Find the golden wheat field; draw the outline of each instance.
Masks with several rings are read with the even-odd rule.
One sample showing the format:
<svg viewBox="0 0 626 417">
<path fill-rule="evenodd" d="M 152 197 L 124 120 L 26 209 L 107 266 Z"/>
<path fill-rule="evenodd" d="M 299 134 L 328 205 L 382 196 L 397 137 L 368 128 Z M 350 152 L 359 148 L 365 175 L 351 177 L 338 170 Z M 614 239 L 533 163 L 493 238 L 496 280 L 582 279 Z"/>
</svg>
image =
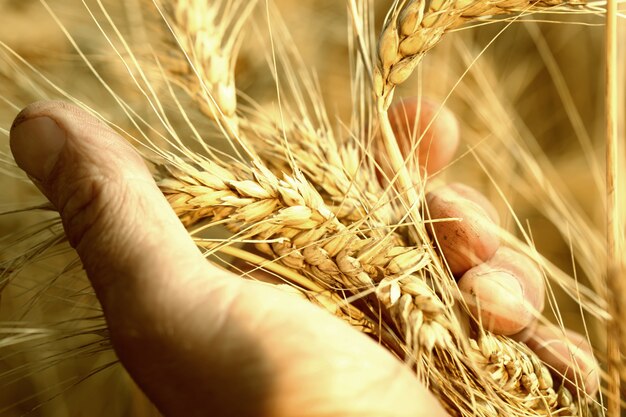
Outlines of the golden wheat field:
<svg viewBox="0 0 626 417">
<path fill-rule="evenodd" d="M 126 372 L 114 350 L 103 310 L 78 256 L 68 241 L 57 210 L 17 166 L 8 143 L 14 118 L 27 104 L 42 100 L 64 100 L 99 118 L 139 151 L 164 197 L 205 258 L 241 282 L 255 281 L 346 323 L 382 347 L 428 389 L 450 416 L 621 416 L 626 408 L 626 323 L 623 254 L 625 201 L 624 170 L 626 51 L 626 7 L 621 1 L 423 0 L 0 0 L 0 416 L 156 416 L 161 414 Z M 490 201 L 500 222 L 494 233 L 499 247 L 522 254 L 545 292 L 545 305 L 527 310 L 531 323 L 551 331 L 564 345 L 567 369 L 559 369 L 516 331 L 503 334 L 488 323 L 474 292 L 467 292 L 439 231 L 465 221 L 462 215 L 437 215 L 433 194 L 452 182 L 474 187 Z M 449 114 L 456 115 L 459 144 L 447 150 L 450 159 L 433 170 L 424 166 L 422 140 Z M 404 139 L 398 132 L 397 104 L 414 98 L 417 112 L 432 112 L 425 126 L 417 126 Z M 575 348 L 564 342 L 573 330 L 591 347 L 583 364 Z M 325 413 L 321 404 L 290 413 L 295 416 L 358 415 Z M 247 416 L 278 415 L 260 410 L 222 414 Z M 385 415 L 407 416 L 402 403 Z M 285 344 L 307 345 L 296 334 Z M 492 253 L 472 266 L 491 261 Z"/>
</svg>

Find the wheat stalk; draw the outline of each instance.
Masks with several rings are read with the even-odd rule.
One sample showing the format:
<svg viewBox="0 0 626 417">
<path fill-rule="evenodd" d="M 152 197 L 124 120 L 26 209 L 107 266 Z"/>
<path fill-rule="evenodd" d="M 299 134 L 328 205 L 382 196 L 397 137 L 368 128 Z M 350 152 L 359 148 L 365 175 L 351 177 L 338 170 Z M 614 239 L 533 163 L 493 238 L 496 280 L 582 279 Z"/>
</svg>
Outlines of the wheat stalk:
<svg viewBox="0 0 626 417">
<path fill-rule="evenodd" d="M 625 270 L 622 258 L 624 225 L 620 217 L 620 211 L 624 209 L 620 201 L 619 169 L 618 168 L 620 147 L 623 147 L 623 139 L 619 140 L 618 71 L 617 62 L 618 56 L 617 33 L 617 4 L 615 0 L 609 0 L 607 5 L 606 26 L 606 114 L 606 174 L 607 226 L 607 254 L 608 258 L 606 275 L 609 306 L 613 319 L 607 322 L 607 335 L 608 395 L 607 413 L 611 417 L 618 417 L 621 413 L 621 383 L 620 366 L 621 356 L 626 354 L 623 337 L 624 325 L 618 319 L 623 316 L 625 299 L 622 278 Z"/>
</svg>

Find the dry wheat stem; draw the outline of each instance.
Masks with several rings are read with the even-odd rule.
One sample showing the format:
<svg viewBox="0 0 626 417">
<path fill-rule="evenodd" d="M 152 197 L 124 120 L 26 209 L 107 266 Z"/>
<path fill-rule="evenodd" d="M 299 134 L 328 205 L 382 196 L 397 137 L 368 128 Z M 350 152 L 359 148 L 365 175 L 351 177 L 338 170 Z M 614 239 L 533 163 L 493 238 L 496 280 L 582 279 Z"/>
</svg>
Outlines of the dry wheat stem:
<svg viewBox="0 0 626 417">
<path fill-rule="evenodd" d="M 617 2 L 613 0 L 608 0 L 606 18 L 606 154 L 607 232 L 607 270 L 606 279 L 608 290 L 607 298 L 613 319 L 607 321 L 607 358 L 608 372 L 607 415 L 611 417 L 619 417 L 621 413 L 621 380 L 620 369 L 621 355 L 625 353 L 620 351 L 623 314 L 624 290 L 623 280 L 625 271 L 622 256 L 622 242 L 624 230 L 620 220 L 620 188 L 618 164 L 620 160 L 619 155 L 618 116 L 619 108 L 618 104 L 617 31 Z"/>
</svg>

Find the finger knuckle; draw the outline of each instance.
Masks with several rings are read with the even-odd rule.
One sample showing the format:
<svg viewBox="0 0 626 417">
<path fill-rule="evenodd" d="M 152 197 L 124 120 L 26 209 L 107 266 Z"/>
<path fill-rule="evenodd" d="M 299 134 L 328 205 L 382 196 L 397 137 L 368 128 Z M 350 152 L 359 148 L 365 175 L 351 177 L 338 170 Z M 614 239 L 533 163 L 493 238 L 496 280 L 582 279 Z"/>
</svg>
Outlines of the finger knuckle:
<svg viewBox="0 0 626 417">
<path fill-rule="evenodd" d="M 68 239 L 73 248 L 77 248 L 85 241 L 88 236 L 101 235 L 110 229 L 111 216 L 122 203 L 124 192 L 112 192 L 118 187 L 112 184 L 111 180 L 100 176 L 86 176 L 76 180 L 72 183 L 65 186 L 59 196 L 58 207 Z"/>
</svg>

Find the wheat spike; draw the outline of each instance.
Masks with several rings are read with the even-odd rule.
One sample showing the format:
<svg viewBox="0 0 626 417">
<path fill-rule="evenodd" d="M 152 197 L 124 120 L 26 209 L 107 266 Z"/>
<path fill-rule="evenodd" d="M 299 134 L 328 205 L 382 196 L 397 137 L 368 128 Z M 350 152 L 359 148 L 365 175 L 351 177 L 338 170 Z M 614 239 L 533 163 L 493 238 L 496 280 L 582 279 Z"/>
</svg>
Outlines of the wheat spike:
<svg viewBox="0 0 626 417">
<path fill-rule="evenodd" d="M 281 180 L 261 165 L 247 177 L 236 176 L 211 162 L 207 162 L 202 171 L 180 161 L 183 170 L 161 165 L 159 185 L 177 214 L 188 227 L 202 220 L 218 221 L 223 220 L 231 230 L 264 240 L 279 238 L 283 239 L 271 244 L 258 244 L 263 251 L 277 255 L 283 263 L 295 269 L 309 269 L 312 275 L 344 276 L 344 280 L 358 284 L 371 283 L 378 277 L 410 271 L 423 264 L 423 249 L 405 247 L 402 238 L 395 234 L 390 234 L 381 239 L 359 237 L 360 230 L 345 226 L 327 206 L 322 198 L 304 178 L 285 176 Z M 358 260 L 354 259 L 353 254 L 358 254 Z"/>
<path fill-rule="evenodd" d="M 241 27 L 254 5 L 254 1 L 249 2 L 237 1 L 233 4 L 224 1 L 210 2 L 203 0 L 178 0 L 165 3 L 165 9 L 178 45 L 173 48 L 168 48 L 185 54 L 174 59 L 167 59 L 171 64 L 168 69 L 177 83 L 184 87 L 190 96 L 194 98 L 205 115 L 222 122 L 227 130 L 234 134 L 238 133 L 237 106 L 237 93 L 235 84 L 234 69 L 238 42 L 241 37 Z"/>
<path fill-rule="evenodd" d="M 262 133 L 257 131 L 256 150 L 269 167 L 276 172 L 291 172 L 295 169 L 291 166 L 293 162 L 326 201 L 328 206 L 343 224 L 363 223 L 363 233 L 381 236 L 387 233 L 390 225 L 398 221 L 400 217 L 392 203 L 387 191 L 381 187 L 375 175 L 373 167 L 368 165 L 371 161 L 363 157 L 363 151 L 352 143 L 338 143 L 332 132 L 313 128 L 310 124 L 294 122 L 285 131 L 289 146 L 289 154 L 285 152 L 279 129 L 273 127 Z"/>
<path fill-rule="evenodd" d="M 421 60 L 425 53 L 437 44 L 445 33 L 468 22 L 484 17 L 514 13 L 546 10 L 562 6 L 584 6 L 585 0 L 562 1 L 558 0 L 535 1 L 515 0 L 478 1 L 472 0 L 435 0 L 428 2 L 421 0 L 397 0 L 387 18 L 378 42 L 378 58 L 374 76 L 374 89 L 383 109 L 387 109 L 391 103 L 395 87 L 403 83 L 410 76 Z"/>
</svg>

